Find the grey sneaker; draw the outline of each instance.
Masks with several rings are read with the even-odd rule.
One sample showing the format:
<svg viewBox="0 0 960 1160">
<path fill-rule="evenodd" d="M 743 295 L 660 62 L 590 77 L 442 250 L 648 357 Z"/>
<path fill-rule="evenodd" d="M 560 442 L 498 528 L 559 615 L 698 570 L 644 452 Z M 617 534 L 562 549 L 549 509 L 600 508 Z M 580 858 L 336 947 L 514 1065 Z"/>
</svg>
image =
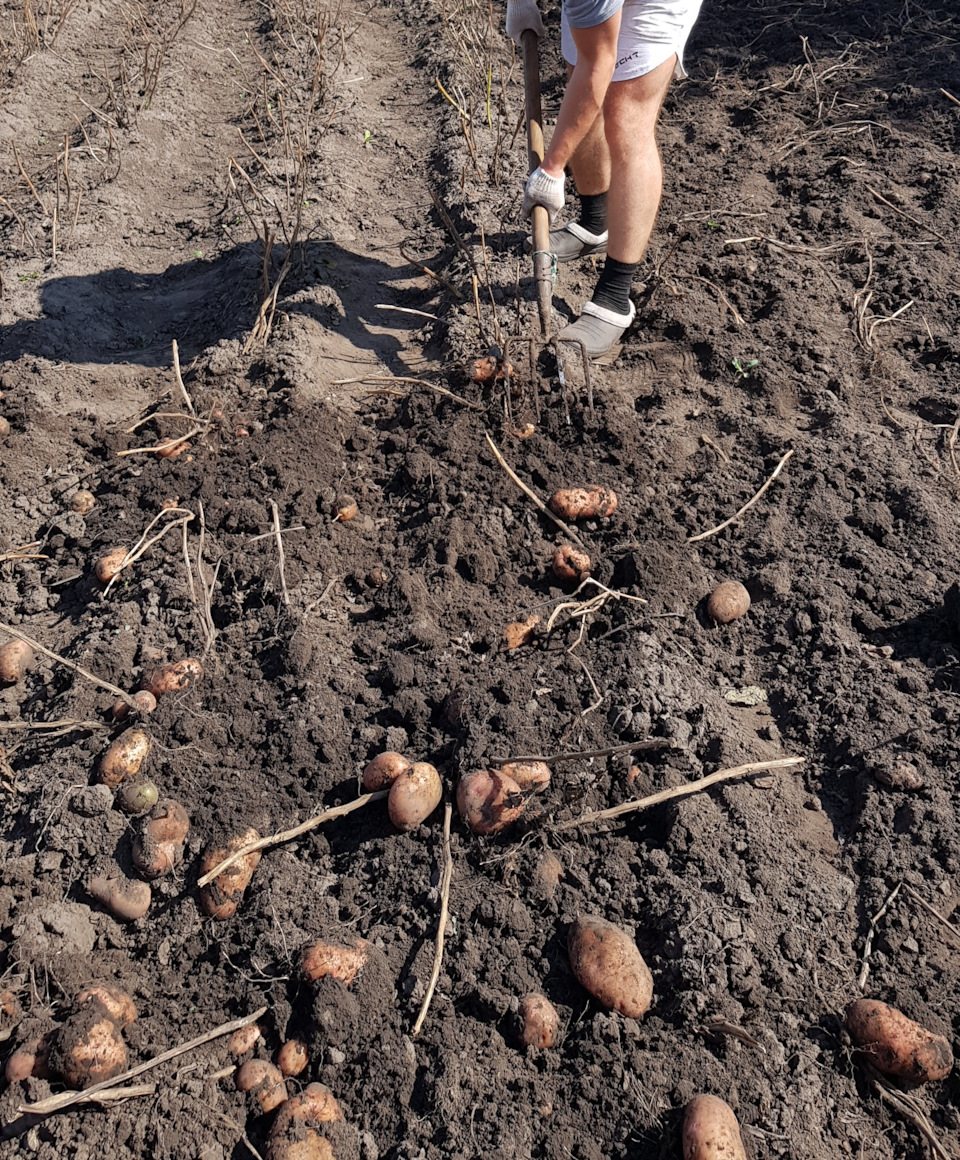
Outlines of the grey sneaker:
<svg viewBox="0 0 960 1160">
<path fill-rule="evenodd" d="M 567 262 L 591 255 L 597 254 L 601 255 L 606 253 L 608 234 L 607 230 L 599 235 L 594 235 L 574 221 L 550 231 L 550 244 L 551 252 L 558 262 Z M 528 237 L 524 243 L 524 252 L 530 253 L 533 247 L 532 238 Z"/>
<path fill-rule="evenodd" d="M 636 310 L 634 303 L 630 302 L 629 313 L 622 315 L 588 300 L 583 307 L 580 317 L 573 323 L 560 330 L 557 337 L 561 340 L 575 340 L 582 341 L 588 357 L 592 359 L 598 359 L 609 352 L 612 347 L 617 344 L 625 331 L 634 321 Z"/>
</svg>

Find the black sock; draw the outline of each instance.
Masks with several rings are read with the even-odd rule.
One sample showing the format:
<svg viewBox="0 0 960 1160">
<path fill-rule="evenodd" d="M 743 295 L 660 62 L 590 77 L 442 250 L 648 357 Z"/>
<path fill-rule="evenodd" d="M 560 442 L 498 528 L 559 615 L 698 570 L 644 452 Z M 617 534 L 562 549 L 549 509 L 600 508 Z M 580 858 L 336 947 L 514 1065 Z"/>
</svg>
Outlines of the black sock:
<svg viewBox="0 0 960 1160">
<path fill-rule="evenodd" d="M 579 195 L 580 203 L 580 211 L 577 224 L 595 236 L 601 235 L 607 229 L 607 192 L 594 195 Z"/>
<path fill-rule="evenodd" d="M 626 315 L 630 310 L 629 292 L 634 276 L 640 263 L 624 263 L 607 256 L 597 285 L 592 297 L 594 304 L 611 310 L 620 315 Z"/>
</svg>

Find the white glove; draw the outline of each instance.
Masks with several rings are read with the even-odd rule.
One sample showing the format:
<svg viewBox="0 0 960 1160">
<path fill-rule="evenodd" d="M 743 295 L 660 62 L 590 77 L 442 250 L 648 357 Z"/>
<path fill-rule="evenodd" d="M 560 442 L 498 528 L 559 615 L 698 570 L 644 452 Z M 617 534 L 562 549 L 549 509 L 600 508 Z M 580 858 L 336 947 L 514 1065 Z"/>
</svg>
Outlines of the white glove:
<svg viewBox="0 0 960 1160">
<path fill-rule="evenodd" d="M 525 186 L 522 210 L 523 217 L 530 219 L 534 206 L 542 206 L 547 209 L 551 223 L 554 217 L 565 205 L 565 175 L 553 178 L 539 167 L 530 176 Z"/>
<path fill-rule="evenodd" d="M 541 39 L 545 37 L 546 32 L 538 6 L 537 0 L 507 0 L 506 17 L 506 31 L 513 41 L 520 45 L 522 33 L 527 30 L 531 30 Z"/>
</svg>

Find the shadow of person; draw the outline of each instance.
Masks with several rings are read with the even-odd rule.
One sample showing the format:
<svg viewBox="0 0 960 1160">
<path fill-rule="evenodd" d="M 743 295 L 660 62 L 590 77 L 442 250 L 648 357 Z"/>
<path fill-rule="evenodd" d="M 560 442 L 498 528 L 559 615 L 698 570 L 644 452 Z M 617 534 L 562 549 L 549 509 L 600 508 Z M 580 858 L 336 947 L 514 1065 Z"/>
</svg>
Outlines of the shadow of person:
<svg viewBox="0 0 960 1160">
<path fill-rule="evenodd" d="M 239 244 L 212 260 L 198 259 L 170 266 L 161 273 L 140 273 L 119 267 L 85 275 L 52 277 L 39 287 L 40 315 L 0 327 L 0 359 L 13 362 L 26 354 L 67 363 L 120 364 L 159 367 L 169 366 L 171 341 L 177 339 L 183 358 L 189 359 L 223 339 L 245 339 L 253 325 L 262 295 L 262 252 L 257 242 Z M 311 241 L 298 246 L 278 304 L 280 312 L 303 314 L 323 326 L 333 327 L 348 345 L 395 366 L 403 331 L 423 327 L 423 318 L 375 311 L 377 303 L 418 308 L 425 292 L 399 285 L 421 273 L 403 261 L 396 265 L 325 241 Z M 273 277 L 284 258 L 282 247 L 274 247 Z"/>
</svg>

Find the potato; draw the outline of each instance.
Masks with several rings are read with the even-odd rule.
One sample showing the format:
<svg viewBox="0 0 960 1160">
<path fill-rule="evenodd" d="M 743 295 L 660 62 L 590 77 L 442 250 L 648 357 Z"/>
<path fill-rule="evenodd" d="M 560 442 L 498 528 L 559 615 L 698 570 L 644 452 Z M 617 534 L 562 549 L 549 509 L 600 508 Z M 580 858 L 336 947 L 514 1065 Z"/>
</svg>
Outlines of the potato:
<svg viewBox="0 0 960 1160">
<path fill-rule="evenodd" d="M 143 688 L 151 693 L 159 701 L 160 697 L 168 693 L 182 690 L 197 682 L 203 674 L 201 662 L 194 658 L 185 658 L 179 661 L 167 663 L 147 673 L 141 683 Z"/>
<path fill-rule="evenodd" d="M 73 495 L 70 500 L 70 507 L 73 512 L 83 515 L 90 511 L 95 505 L 95 497 L 89 490 L 83 489 L 79 489 Z"/>
<path fill-rule="evenodd" d="M 356 501 L 351 495 L 342 495 L 337 498 L 334 511 L 335 521 L 343 522 L 347 522 L 355 518 L 358 513 L 358 506 Z"/>
<path fill-rule="evenodd" d="M 492 356 L 487 356 L 474 360 L 471 381 L 476 382 L 487 382 L 495 380 L 499 381 L 504 379 L 506 375 L 513 376 L 515 372 L 513 366 Z"/>
<path fill-rule="evenodd" d="M 105 907 L 116 920 L 126 922 L 138 920 L 146 914 L 152 901 L 152 891 L 147 883 L 129 879 L 118 871 L 113 874 L 92 876 L 87 883 L 87 892 Z"/>
<path fill-rule="evenodd" d="M 98 769 L 100 781 L 111 788 L 117 788 L 123 780 L 138 773 L 152 746 L 152 740 L 146 732 L 137 728 L 129 728 L 122 733 L 109 747 L 99 762 Z"/>
<path fill-rule="evenodd" d="M 5 438 L 9 435 L 11 428 L 8 420 L 4 417 L 0 415 L 0 439 Z"/>
<path fill-rule="evenodd" d="M 154 446 L 153 451 L 160 458 L 170 458 L 177 457 L 192 447 L 192 444 L 180 437 L 172 437 L 163 440 Z"/>
<path fill-rule="evenodd" d="M 513 779 L 519 787 L 522 792 L 541 792 L 549 786 L 551 779 L 551 772 L 547 764 L 541 761 L 509 762 L 500 767 L 500 772 Z"/>
<path fill-rule="evenodd" d="M 729 1105 L 717 1096 L 702 1094 L 694 1097 L 688 1102 L 685 1109 L 682 1134 L 683 1160 L 747 1160 L 737 1119 Z"/>
<path fill-rule="evenodd" d="M 270 1062 L 258 1059 L 252 1059 L 243 1064 L 236 1073 L 235 1082 L 238 1090 L 251 1093 L 264 1113 L 274 1110 L 287 1100 L 288 1095 L 284 1079 L 278 1068 Z"/>
<path fill-rule="evenodd" d="M 128 1064 L 127 1050 L 119 1029 L 112 1019 L 105 1014 L 98 1004 L 91 1003 L 69 1018 L 59 1030 L 51 1051 L 50 1060 L 52 1070 L 60 1075 L 69 1087 L 82 1090 L 127 1070 Z"/>
<path fill-rule="evenodd" d="M 14 992 L 8 989 L 0 990 L 0 1027 L 5 1028 L 15 1021 L 18 1017 L 20 1013 L 20 1009 L 18 1001 Z"/>
<path fill-rule="evenodd" d="M 52 1045 L 57 1032 L 50 1031 L 45 1034 L 28 1039 L 8 1058 L 5 1069 L 5 1077 L 10 1083 L 23 1081 L 31 1076 L 41 1079 L 47 1079 L 51 1077 L 50 1062 L 50 1054 Z"/>
<path fill-rule="evenodd" d="M 745 615 L 752 603 L 747 589 L 738 581 L 726 581 L 717 586 L 710 595 L 707 602 L 706 610 L 709 617 L 719 624 L 726 624 Z"/>
<path fill-rule="evenodd" d="M 227 868 L 210 883 L 200 888 L 200 906 L 204 914 L 216 919 L 222 920 L 233 916 L 261 858 L 261 852 L 257 850 L 249 853 Z M 233 853 L 259 840 L 260 836 L 255 829 L 249 828 L 244 832 L 229 839 L 225 845 L 211 843 L 204 852 L 200 867 L 200 876 L 203 877 Z"/>
<path fill-rule="evenodd" d="M 880 1001 L 862 999 L 852 1002 L 845 1010 L 845 1025 L 853 1040 L 872 1064 L 884 1074 L 918 1084 L 943 1079 L 950 1073 L 953 1065 L 952 1049 L 948 1040 L 906 1017 L 902 1012 Z"/>
<path fill-rule="evenodd" d="M 315 981 L 328 975 L 340 980 L 345 986 L 349 986 L 367 961 L 369 943 L 358 937 L 353 948 L 320 940 L 306 949 L 301 956 L 301 970 L 309 981 Z"/>
<path fill-rule="evenodd" d="M 343 1114 L 338 1103 L 328 1088 L 319 1083 L 311 1083 L 302 1092 L 288 1100 L 280 1109 L 269 1134 L 266 1156 L 268 1160 L 336 1160 L 333 1144 L 321 1134 L 324 1125 L 336 1125 L 343 1122 Z"/>
<path fill-rule="evenodd" d="M 106 585 L 120 572 L 121 566 L 127 555 L 127 548 L 117 547 L 112 549 L 96 561 L 94 568 L 95 574 L 100 583 Z"/>
<path fill-rule="evenodd" d="M 616 1010 L 628 1018 L 640 1018 L 651 1006 L 653 987 L 652 976 L 633 939 L 626 932 L 604 919 L 594 916 L 581 916 L 572 924 L 568 933 L 568 951 L 573 972 L 579 983 L 605 1007 Z"/>
<path fill-rule="evenodd" d="M 591 575 L 591 560 L 587 553 L 567 543 L 563 543 L 555 550 L 552 561 L 552 572 L 560 580 L 581 583 Z"/>
<path fill-rule="evenodd" d="M 111 984 L 95 984 L 84 989 L 76 997 L 77 1006 L 82 1007 L 88 1004 L 96 1004 L 105 1015 L 113 1021 L 118 1028 L 122 1029 L 136 1020 L 137 1012 L 132 998 L 126 993 Z"/>
<path fill-rule="evenodd" d="M 559 858 L 550 851 L 544 851 L 533 869 L 529 883 L 531 896 L 537 901 L 548 901 L 552 898 L 563 875 L 563 866 Z"/>
<path fill-rule="evenodd" d="M 155 784 L 148 780 L 139 780 L 132 782 L 128 781 L 120 787 L 115 800 L 119 808 L 132 815 L 140 815 L 152 809 L 157 803 L 159 799 L 159 792 Z"/>
<path fill-rule="evenodd" d="M 278 1053 L 277 1060 L 278 1067 L 284 1076 L 292 1076 L 299 1075 L 306 1067 L 309 1061 L 306 1045 L 301 1040 L 293 1039 L 283 1044 Z"/>
<path fill-rule="evenodd" d="M 134 711 L 138 715 L 150 714 L 156 709 L 157 701 L 153 694 L 147 690 L 142 690 L 132 695 L 137 707 Z M 112 718 L 118 722 L 125 720 L 131 712 L 131 708 L 127 701 L 118 698 L 111 711 Z"/>
<path fill-rule="evenodd" d="M 412 830 L 426 819 L 440 803 L 442 796 L 442 783 L 438 772 L 434 766 L 425 762 L 418 762 L 399 774 L 390 787 L 388 799 L 388 810 L 391 821 L 398 830 L 405 831 Z"/>
<path fill-rule="evenodd" d="M 521 999 L 518 1012 L 521 1025 L 520 1038 L 524 1045 L 544 1049 L 553 1045 L 556 1040 L 559 1024 L 559 1016 L 554 1006 L 544 995 L 537 993 L 529 993 Z"/>
<path fill-rule="evenodd" d="M 549 501 L 549 507 L 557 515 L 569 520 L 573 520 L 597 517 L 610 517 L 618 506 L 618 498 L 614 490 L 601 487 L 577 488 L 558 490 Z"/>
<path fill-rule="evenodd" d="M 253 1049 L 262 1036 L 261 1030 L 258 1024 L 252 1023 L 235 1031 L 228 1041 L 227 1048 L 230 1055 L 235 1058 L 240 1058 Z"/>
<path fill-rule="evenodd" d="M 473 832 L 480 834 L 497 833 L 517 820 L 523 812 L 525 802 L 519 786 L 513 778 L 499 770 L 493 771 L 481 770 L 461 778 L 457 791 L 457 806 L 463 820 Z"/>
<path fill-rule="evenodd" d="M 154 807 L 133 843 L 132 858 L 135 866 L 148 879 L 160 877 L 170 873 L 182 863 L 183 850 L 190 827 L 189 817 L 181 805 L 170 799 L 164 799 Z"/>
<path fill-rule="evenodd" d="M 386 751 L 378 755 L 369 762 L 363 771 L 362 780 L 363 787 L 366 792 L 374 792 L 388 788 L 402 772 L 410 768 L 412 763 L 404 756 L 394 751 Z"/>
<path fill-rule="evenodd" d="M 534 614 L 528 617 L 525 621 L 508 623 L 504 628 L 502 636 L 507 650 L 513 650 L 529 643 L 533 639 L 535 627 L 540 623 L 540 617 Z"/>
<path fill-rule="evenodd" d="M 0 681 L 7 683 L 14 683 L 21 680 L 34 663 L 35 655 L 33 648 L 25 642 L 18 639 L 14 639 L 0 647 Z"/>
</svg>

